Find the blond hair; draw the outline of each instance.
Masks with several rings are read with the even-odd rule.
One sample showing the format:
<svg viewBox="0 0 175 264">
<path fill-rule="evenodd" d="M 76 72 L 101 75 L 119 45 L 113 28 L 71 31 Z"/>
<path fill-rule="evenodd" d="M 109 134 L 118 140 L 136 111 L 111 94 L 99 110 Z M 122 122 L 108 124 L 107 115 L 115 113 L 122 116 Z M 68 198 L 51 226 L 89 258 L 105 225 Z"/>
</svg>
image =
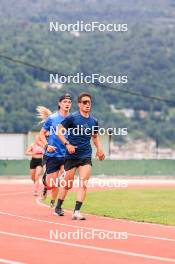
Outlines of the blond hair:
<svg viewBox="0 0 175 264">
<path fill-rule="evenodd" d="M 38 111 L 37 118 L 41 120 L 39 123 L 41 123 L 45 122 L 48 117 L 52 114 L 52 111 L 49 109 L 43 106 L 38 106 L 36 109 L 37 113 Z"/>
</svg>

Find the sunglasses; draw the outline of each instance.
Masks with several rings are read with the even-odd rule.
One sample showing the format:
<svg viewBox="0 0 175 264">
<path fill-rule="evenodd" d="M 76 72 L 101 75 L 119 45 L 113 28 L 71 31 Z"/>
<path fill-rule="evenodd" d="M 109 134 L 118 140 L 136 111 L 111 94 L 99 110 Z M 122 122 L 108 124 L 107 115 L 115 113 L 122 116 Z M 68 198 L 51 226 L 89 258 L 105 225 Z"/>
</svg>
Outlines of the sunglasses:
<svg viewBox="0 0 175 264">
<path fill-rule="evenodd" d="M 81 103 L 85 105 L 89 104 L 90 105 L 91 105 L 91 101 L 89 100 L 82 100 Z"/>
</svg>

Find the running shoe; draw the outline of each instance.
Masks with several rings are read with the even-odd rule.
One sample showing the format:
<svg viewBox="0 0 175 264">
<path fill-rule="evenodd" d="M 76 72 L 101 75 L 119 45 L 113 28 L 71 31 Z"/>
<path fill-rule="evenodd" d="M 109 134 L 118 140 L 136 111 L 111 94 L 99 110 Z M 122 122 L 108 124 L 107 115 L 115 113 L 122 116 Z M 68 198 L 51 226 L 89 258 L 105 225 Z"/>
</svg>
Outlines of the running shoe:
<svg viewBox="0 0 175 264">
<path fill-rule="evenodd" d="M 64 210 L 61 208 L 57 208 L 56 207 L 55 212 L 54 214 L 60 216 L 64 216 Z"/>
<path fill-rule="evenodd" d="M 86 220 L 86 218 L 79 212 L 81 211 L 74 211 L 72 218 L 72 220 Z"/>
</svg>

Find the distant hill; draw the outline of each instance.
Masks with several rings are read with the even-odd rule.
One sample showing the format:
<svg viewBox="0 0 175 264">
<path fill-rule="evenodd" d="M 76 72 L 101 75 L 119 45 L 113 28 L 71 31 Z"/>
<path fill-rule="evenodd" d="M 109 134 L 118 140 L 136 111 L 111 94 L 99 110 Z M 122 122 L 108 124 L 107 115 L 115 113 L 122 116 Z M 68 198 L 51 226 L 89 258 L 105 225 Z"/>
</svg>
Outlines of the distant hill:
<svg viewBox="0 0 175 264">
<path fill-rule="evenodd" d="M 44 22 L 50 19 L 61 19 L 64 21 L 77 19 L 90 20 L 92 19 L 111 20 L 121 19 L 133 22 L 138 20 L 140 23 L 144 20 L 152 21 L 166 19 L 174 19 L 174 9 L 175 5 L 174 0 L 151 0 L 147 1 L 139 0 L 118 0 L 120 1 L 112 0 L 68 0 L 52 0 L 54 1 L 47 0 L 41 1 L 43 0 L 11 0 L 7 1 L 5 0 L 1 0 L 0 18 L 6 18 L 18 19 L 20 18 L 26 21 Z"/>
<path fill-rule="evenodd" d="M 160 145 L 173 146 L 175 135 L 174 129 L 175 121 L 175 105 L 152 100 L 117 91 L 118 88 L 140 93 L 146 96 L 155 96 L 169 99 L 175 101 L 175 43 L 174 39 L 175 5 L 174 0 L 151 0 L 147 1 L 137 0 L 123 0 L 119 1 L 113 0 L 76 0 L 72 1 L 28 0 L 9 1 L 1 0 L 0 15 L 1 19 L 0 36 L 0 53 L 15 58 L 55 71 L 67 74 L 81 72 L 85 74 L 98 73 L 105 75 L 128 75 L 128 84 L 114 87 L 114 90 L 90 85 L 64 85 L 60 90 L 51 88 L 44 89 L 39 84 L 48 82 L 49 78 L 48 72 L 35 69 L 0 58 L 0 132 L 21 132 L 38 128 L 35 107 L 42 104 L 54 109 L 59 95 L 64 91 L 69 91 L 75 99 L 79 91 L 88 90 L 94 95 L 94 114 L 99 118 L 102 125 L 106 126 L 128 127 L 130 138 L 154 138 Z M 52 33 L 48 31 L 49 21 L 75 22 L 78 20 L 123 23 L 128 23 L 128 33 L 95 32 L 91 33 L 82 33 L 77 37 L 69 33 Z M 128 118 L 122 114 L 111 112 L 111 104 L 117 109 L 127 108 L 136 110 L 134 117 Z M 139 114 L 140 109 L 149 113 L 143 119 Z M 161 115 L 155 115 L 158 111 Z"/>
</svg>

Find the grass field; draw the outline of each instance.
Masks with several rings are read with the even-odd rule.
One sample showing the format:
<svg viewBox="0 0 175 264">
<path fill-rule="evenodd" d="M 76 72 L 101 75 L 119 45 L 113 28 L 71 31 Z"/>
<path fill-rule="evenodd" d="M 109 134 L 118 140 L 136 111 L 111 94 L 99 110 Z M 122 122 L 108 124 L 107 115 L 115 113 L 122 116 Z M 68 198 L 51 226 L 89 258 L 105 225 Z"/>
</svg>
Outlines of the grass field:
<svg viewBox="0 0 175 264">
<path fill-rule="evenodd" d="M 103 175 L 118 176 L 116 175 L 125 176 L 148 176 L 153 175 L 157 176 L 162 175 L 175 176 L 175 164 L 174 160 L 106 160 L 102 162 L 101 162 L 97 160 L 93 160 L 92 175 Z M 0 160 L 0 176 L 3 175 L 28 175 L 29 173 L 29 160 Z"/>
<path fill-rule="evenodd" d="M 175 191 L 172 189 L 124 189 L 126 190 L 120 189 L 122 190 L 104 190 L 94 191 L 88 192 L 86 201 L 82 208 L 82 212 L 84 212 L 101 216 L 106 216 L 116 218 L 133 220 L 138 221 L 170 225 L 175 225 L 175 215 L 174 211 L 175 207 Z M 76 198 L 76 193 L 70 192 L 64 203 L 64 208 L 73 209 Z M 45 202 L 49 204 L 50 199 L 48 197 Z"/>
</svg>

